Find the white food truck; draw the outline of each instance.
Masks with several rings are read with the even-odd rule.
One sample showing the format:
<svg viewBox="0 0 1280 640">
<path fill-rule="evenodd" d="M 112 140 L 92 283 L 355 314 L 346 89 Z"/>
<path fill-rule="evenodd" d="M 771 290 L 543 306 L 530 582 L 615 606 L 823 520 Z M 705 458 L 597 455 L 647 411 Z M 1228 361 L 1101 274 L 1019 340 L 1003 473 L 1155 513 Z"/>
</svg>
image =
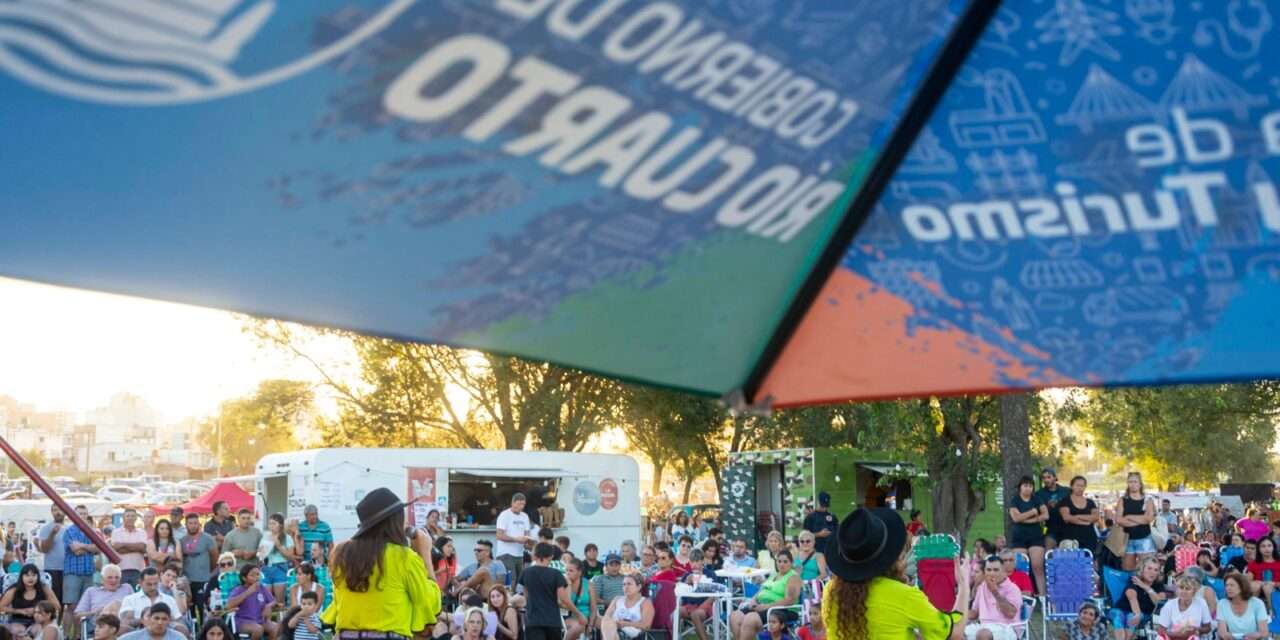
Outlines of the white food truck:
<svg viewBox="0 0 1280 640">
<path fill-rule="evenodd" d="M 572 549 L 579 557 L 586 542 L 595 542 L 603 555 L 619 548 L 623 540 L 639 541 L 641 533 L 638 468 L 634 459 L 624 455 L 505 450 L 344 448 L 307 450 L 267 455 L 258 462 L 255 475 L 258 512 L 264 520 L 271 512 L 302 519 L 305 505 L 316 504 L 321 519 L 330 524 L 337 542 L 349 538 L 359 525 L 355 507 L 366 492 L 386 486 L 407 502 L 414 501 L 407 514 L 406 524 L 423 526 L 431 509 L 441 512 L 440 522 L 454 542 L 461 566 L 471 563 L 472 545 L 478 538 L 494 541 L 496 516 L 509 505 L 511 495 L 519 491 L 528 497 L 526 509 L 536 521 L 571 539 Z"/>
</svg>

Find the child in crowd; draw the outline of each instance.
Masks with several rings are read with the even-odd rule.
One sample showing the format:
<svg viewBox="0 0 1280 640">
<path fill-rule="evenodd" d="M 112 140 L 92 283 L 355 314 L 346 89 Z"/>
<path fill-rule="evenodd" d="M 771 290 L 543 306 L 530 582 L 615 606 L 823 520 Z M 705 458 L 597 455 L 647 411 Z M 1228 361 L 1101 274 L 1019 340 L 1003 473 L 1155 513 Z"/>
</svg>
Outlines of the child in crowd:
<svg viewBox="0 0 1280 640">
<path fill-rule="evenodd" d="M 293 630 L 293 636 L 295 640 L 318 640 L 321 630 L 321 622 L 319 614 L 320 603 L 318 595 L 313 592 L 305 592 L 300 595 L 300 611 L 289 619 L 287 626 Z"/>
<path fill-rule="evenodd" d="M 821 610 L 822 606 L 820 601 L 812 601 L 809 606 L 809 624 L 801 628 L 797 634 L 799 640 L 826 640 L 827 637 L 825 623 Z"/>
<path fill-rule="evenodd" d="M 784 610 L 773 610 L 768 613 L 768 619 L 766 628 L 759 633 L 758 640 L 795 640 L 795 636 L 791 632 L 786 623 Z"/>
<path fill-rule="evenodd" d="M 93 640 L 116 640 L 118 636 L 121 624 L 119 618 L 114 614 L 104 613 L 97 616 L 94 620 L 94 625 Z"/>
<path fill-rule="evenodd" d="M 33 623 L 27 630 L 28 637 L 34 640 L 61 640 L 62 635 L 61 630 L 55 620 L 59 609 L 50 601 L 41 601 L 35 604 L 33 615 Z"/>
</svg>

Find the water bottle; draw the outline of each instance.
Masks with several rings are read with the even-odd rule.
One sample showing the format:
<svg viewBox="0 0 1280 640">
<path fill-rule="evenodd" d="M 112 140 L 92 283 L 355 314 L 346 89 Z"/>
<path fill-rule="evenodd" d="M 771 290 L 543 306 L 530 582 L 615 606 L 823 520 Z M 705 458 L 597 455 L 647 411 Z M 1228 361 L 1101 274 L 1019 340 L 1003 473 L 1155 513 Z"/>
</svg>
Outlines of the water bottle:
<svg viewBox="0 0 1280 640">
<path fill-rule="evenodd" d="M 216 587 L 210 592 L 209 605 L 210 610 L 217 610 L 221 609 L 222 601 L 222 595 L 219 588 Z"/>
</svg>

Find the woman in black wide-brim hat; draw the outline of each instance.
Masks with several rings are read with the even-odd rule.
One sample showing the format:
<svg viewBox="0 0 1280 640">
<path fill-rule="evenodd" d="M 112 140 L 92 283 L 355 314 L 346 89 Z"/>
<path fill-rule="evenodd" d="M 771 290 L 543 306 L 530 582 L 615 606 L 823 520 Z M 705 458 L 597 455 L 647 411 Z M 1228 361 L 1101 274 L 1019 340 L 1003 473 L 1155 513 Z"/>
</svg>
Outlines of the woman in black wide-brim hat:
<svg viewBox="0 0 1280 640">
<path fill-rule="evenodd" d="M 429 534 L 420 529 L 414 530 L 410 540 L 405 537 L 405 505 L 387 488 L 378 488 L 366 495 L 355 507 L 361 523 L 352 538 L 336 546 L 330 555 L 334 595 L 333 603 L 322 615 L 324 621 L 335 626 L 338 640 L 409 640 L 434 623 L 441 609 L 441 591 L 430 572 L 432 542 Z"/>
<path fill-rule="evenodd" d="M 918 637 L 922 640 L 960 640 L 964 639 L 964 611 L 968 610 L 970 578 L 967 561 L 962 558 L 957 565 L 958 591 L 953 612 L 938 611 L 929 601 L 923 591 L 906 583 L 905 572 L 909 551 L 905 526 L 897 511 L 886 508 L 859 508 L 841 522 L 834 535 L 828 538 L 825 555 L 833 578 L 823 592 L 822 607 L 829 640 L 897 640 Z"/>
</svg>

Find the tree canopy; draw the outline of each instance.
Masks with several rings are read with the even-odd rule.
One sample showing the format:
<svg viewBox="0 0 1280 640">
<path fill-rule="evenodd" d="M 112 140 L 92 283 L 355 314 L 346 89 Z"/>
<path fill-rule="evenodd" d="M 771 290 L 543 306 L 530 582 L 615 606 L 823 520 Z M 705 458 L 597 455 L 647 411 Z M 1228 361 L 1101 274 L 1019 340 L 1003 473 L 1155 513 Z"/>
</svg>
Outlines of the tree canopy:
<svg viewBox="0 0 1280 640">
<path fill-rule="evenodd" d="M 1064 406 L 1063 419 L 1078 421 L 1101 448 L 1130 463 L 1153 485 L 1210 488 L 1227 479 L 1244 482 L 1270 480 L 1273 471 L 1271 452 L 1276 441 L 1276 424 L 1280 417 L 1280 381 L 1188 386 L 1094 389 L 1077 394 Z"/>
<path fill-rule="evenodd" d="M 309 383 L 289 380 L 264 380 L 252 395 L 223 402 L 217 415 L 208 419 L 201 424 L 198 435 L 201 444 L 219 456 L 224 473 L 239 475 L 253 472 L 257 462 L 263 455 L 297 449 L 296 429 L 314 416 L 313 404 L 314 395 Z"/>
</svg>

